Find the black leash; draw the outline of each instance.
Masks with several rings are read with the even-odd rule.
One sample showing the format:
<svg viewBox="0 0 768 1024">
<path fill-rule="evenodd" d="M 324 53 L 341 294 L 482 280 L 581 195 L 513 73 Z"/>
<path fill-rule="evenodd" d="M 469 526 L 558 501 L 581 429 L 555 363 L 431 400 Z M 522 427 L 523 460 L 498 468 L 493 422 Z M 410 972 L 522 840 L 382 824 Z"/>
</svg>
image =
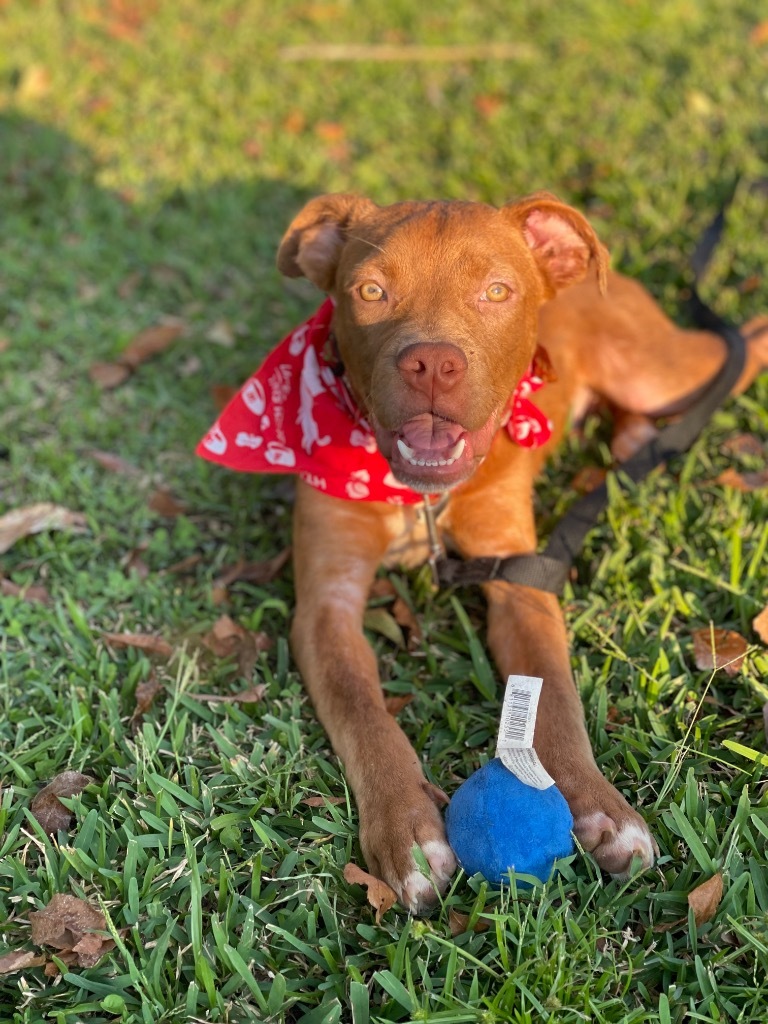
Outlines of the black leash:
<svg viewBox="0 0 768 1024">
<path fill-rule="evenodd" d="M 687 451 L 698 437 L 714 413 L 731 391 L 743 371 L 746 358 L 746 342 L 738 328 L 723 319 L 701 299 L 697 287 L 706 270 L 724 228 L 725 212 L 720 211 L 704 233 L 692 257 L 694 279 L 691 298 L 691 312 L 696 325 L 719 334 L 727 345 L 726 361 L 718 373 L 693 402 L 683 418 L 667 426 L 618 468 L 621 475 L 637 483 L 654 468 Z M 487 557 L 464 560 L 450 557 L 440 558 L 433 567 L 441 586 L 462 586 L 498 580 L 521 585 L 560 595 L 569 576 L 573 561 L 581 549 L 585 539 L 608 504 L 608 484 L 604 483 L 578 500 L 554 528 L 542 554 L 523 554 L 502 558 Z"/>
</svg>

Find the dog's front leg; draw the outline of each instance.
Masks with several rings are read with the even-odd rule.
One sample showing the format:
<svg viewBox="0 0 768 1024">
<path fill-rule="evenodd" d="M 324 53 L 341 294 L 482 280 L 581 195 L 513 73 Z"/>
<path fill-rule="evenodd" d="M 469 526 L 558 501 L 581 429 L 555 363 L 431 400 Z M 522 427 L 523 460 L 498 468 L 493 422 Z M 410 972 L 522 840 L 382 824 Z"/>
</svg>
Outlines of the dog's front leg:
<svg viewBox="0 0 768 1024">
<path fill-rule="evenodd" d="M 359 810 L 361 846 L 370 871 L 393 887 L 403 905 L 415 913 L 426 911 L 436 900 L 436 887 L 443 890 L 455 868 L 455 860 L 446 840 L 438 805 L 442 794 L 425 779 L 417 755 L 393 717 L 386 710 L 375 656 L 363 633 L 362 621 L 371 582 L 392 538 L 391 517 L 381 505 L 346 502 L 330 498 L 299 484 L 294 524 L 294 558 L 296 582 L 296 609 L 292 632 L 293 653 L 318 716 L 342 762 Z M 432 869 L 432 879 L 427 879 L 418 869 L 411 849 L 418 844 Z"/>
<path fill-rule="evenodd" d="M 531 588 L 493 582 L 485 587 L 488 604 L 488 641 L 496 662 L 505 680 L 510 673 L 543 678 L 534 738 L 534 747 L 542 763 L 567 800 L 574 818 L 574 832 L 584 848 L 591 852 L 602 868 L 612 874 L 622 876 L 629 871 L 634 857 L 639 857 L 646 867 L 654 860 L 654 843 L 646 824 L 621 795 L 603 776 L 595 763 L 586 729 L 580 698 L 570 671 L 566 629 L 557 597 Z"/>
</svg>

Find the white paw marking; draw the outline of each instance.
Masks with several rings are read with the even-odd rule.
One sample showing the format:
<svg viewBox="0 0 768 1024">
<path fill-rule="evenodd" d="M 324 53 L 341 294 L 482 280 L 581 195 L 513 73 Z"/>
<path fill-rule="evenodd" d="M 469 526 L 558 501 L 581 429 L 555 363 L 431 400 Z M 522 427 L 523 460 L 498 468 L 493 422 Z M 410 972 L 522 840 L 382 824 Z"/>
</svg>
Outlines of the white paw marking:
<svg viewBox="0 0 768 1024">
<path fill-rule="evenodd" d="M 654 863 L 655 851 L 653 839 L 646 828 L 634 822 L 629 822 L 620 827 L 617 833 L 610 841 L 611 849 L 629 858 L 629 863 L 624 871 L 612 873 L 612 877 L 622 880 L 630 877 L 631 861 L 636 857 L 641 858 L 643 868 L 648 868 Z"/>
<path fill-rule="evenodd" d="M 440 840 L 428 840 L 420 846 L 430 866 L 434 878 L 428 878 L 415 866 L 406 876 L 401 886 L 402 901 L 412 914 L 422 913 L 435 904 L 437 890 L 442 891 L 456 869 L 456 861 L 453 853 L 448 844 Z"/>
</svg>

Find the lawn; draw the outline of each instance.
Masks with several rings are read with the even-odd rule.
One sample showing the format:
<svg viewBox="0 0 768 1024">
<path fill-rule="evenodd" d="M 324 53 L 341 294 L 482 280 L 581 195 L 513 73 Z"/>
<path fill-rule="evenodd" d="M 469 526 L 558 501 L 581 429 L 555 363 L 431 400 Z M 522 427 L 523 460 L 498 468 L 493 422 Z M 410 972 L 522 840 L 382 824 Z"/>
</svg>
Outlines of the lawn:
<svg viewBox="0 0 768 1024">
<path fill-rule="evenodd" d="M 610 510 L 589 538 L 565 601 L 576 674 L 599 764 L 650 820 L 662 854 L 655 868 L 623 885 L 602 876 L 587 856 L 575 854 L 549 886 L 517 893 L 460 875 L 434 917 L 419 921 L 394 908 L 377 921 L 361 887 L 344 881 L 344 864 L 361 861 L 354 812 L 342 773 L 304 695 L 286 643 L 292 603 L 290 566 L 273 575 L 263 564 L 290 544 L 291 488 L 286 479 L 237 476 L 197 460 L 192 452 L 228 389 L 237 386 L 272 345 L 319 303 L 310 285 L 280 280 L 273 258 L 282 230 L 305 199 L 322 191 L 363 191 L 380 201 L 437 196 L 501 202 L 544 187 L 584 209 L 622 270 L 641 278 L 671 314 L 684 320 L 691 251 L 715 211 L 732 196 L 728 224 L 704 289 L 717 310 L 739 322 L 768 309 L 766 189 L 768 174 L 768 25 L 747 0 L 602 0 L 416 4 L 398 0 L 134 0 L 0 2 L 0 514 L 46 501 L 78 514 L 66 526 L 19 538 L 0 560 L 0 958 L 19 949 L 47 962 L 0 974 L 0 1020 L 9 1024 L 191 1021 L 317 1024 L 384 1022 L 764 1022 L 768 1010 L 768 761 L 762 709 L 768 700 L 768 653 L 751 624 L 768 600 L 768 490 L 733 487 L 734 474 L 764 469 L 768 430 L 768 375 L 722 408 L 688 456 L 634 488 L 613 487 Z M 482 600 L 473 590 L 433 595 L 423 573 L 391 573 L 392 587 L 420 619 L 422 641 L 404 643 L 387 596 L 374 599 L 369 623 L 389 696 L 411 698 L 398 715 L 435 783 L 449 792 L 492 754 L 499 708 L 473 630 L 483 639 Z M 104 916 L 104 943 L 77 962 L 73 944 L 32 943 L 35 917 L 58 893 L 81 899 Z M 572 438 L 537 490 L 543 536 L 569 504 L 569 482 L 584 466 L 609 464 L 605 430 L 591 422 L 584 437 Z M 692 634 L 711 627 L 741 633 L 749 652 L 732 672 L 696 668 Z M 83 772 L 93 781 L 69 799 L 61 828 L 45 828 L 30 809 L 36 793 L 63 771 Z M 723 899 L 698 921 L 687 896 L 711 878 L 723 878 Z M 162 351 L 131 367 L 123 354 L 149 328 Z M 106 634 L 142 633 L 166 641 L 149 652 L 108 639 Z M 107 388 L 99 363 L 127 378 Z M 240 561 L 261 566 L 248 578 L 229 570 Z M 343 61 L 326 59 L 334 44 L 346 44 Z"/>
</svg>

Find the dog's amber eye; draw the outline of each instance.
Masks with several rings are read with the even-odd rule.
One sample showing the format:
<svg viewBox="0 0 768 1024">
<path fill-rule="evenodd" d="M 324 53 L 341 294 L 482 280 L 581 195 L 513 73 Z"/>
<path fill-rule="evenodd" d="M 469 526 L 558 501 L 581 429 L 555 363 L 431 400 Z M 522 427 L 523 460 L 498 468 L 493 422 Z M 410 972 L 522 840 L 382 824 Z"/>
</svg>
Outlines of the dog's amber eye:
<svg viewBox="0 0 768 1024">
<path fill-rule="evenodd" d="M 503 302 L 510 296 L 511 292 L 509 288 L 504 284 L 500 282 L 493 283 L 486 289 L 484 297 L 491 302 Z"/>
<path fill-rule="evenodd" d="M 384 291 L 375 281 L 366 281 L 359 287 L 358 291 L 361 298 L 366 301 L 370 302 L 381 301 L 384 297 Z"/>
</svg>

